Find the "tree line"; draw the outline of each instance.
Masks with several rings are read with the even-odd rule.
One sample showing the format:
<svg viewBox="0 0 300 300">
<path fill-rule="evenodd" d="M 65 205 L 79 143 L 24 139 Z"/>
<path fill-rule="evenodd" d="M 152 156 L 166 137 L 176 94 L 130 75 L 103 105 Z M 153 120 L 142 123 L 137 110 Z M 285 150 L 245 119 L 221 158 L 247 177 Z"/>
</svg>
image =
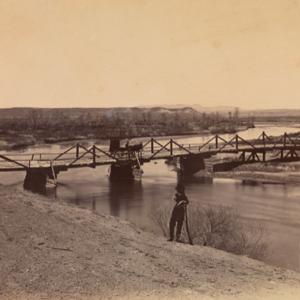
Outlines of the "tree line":
<svg viewBox="0 0 300 300">
<path fill-rule="evenodd" d="M 199 112 L 191 108 L 168 109 L 159 107 L 155 108 L 121 108 L 99 109 L 31 109 L 27 108 L 21 109 L 13 109 L 8 112 L 4 113 L 0 111 L 0 129 L 2 133 L 14 131 L 21 132 L 27 132 L 37 136 L 53 137 L 83 136 L 87 136 L 99 138 L 120 137 L 131 137 L 157 135 L 187 134 L 200 132 L 204 130 L 208 130 L 212 127 L 216 128 L 225 126 L 232 127 L 239 125 L 246 121 L 240 118 L 237 109 L 233 112 L 227 114 Z"/>
</svg>

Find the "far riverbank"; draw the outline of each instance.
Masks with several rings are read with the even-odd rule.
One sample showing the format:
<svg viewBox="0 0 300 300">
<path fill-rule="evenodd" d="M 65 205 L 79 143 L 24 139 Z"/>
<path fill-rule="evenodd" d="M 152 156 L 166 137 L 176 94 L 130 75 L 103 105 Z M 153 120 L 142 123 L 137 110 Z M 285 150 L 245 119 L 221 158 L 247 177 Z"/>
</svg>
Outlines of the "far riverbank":
<svg viewBox="0 0 300 300">
<path fill-rule="evenodd" d="M 214 177 L 221 178 L 233 178 L 242 180 L 246 184 L 296 184 L 300 183 L 300 162 L 267 162 L 265 163 L 256 163 L 245 165 L 240 166 L 235 169 L 231 171 L 222 172 L 218 172 L 214 173 Z"/>
<path fill-rule="evenodd" d="M 45 132 L 31 133 L 31 134 L 19 132 L 19 131 L 10 130 L 8 131 L 0 131 L 0 151 L 12 151 L 23 150 L 35 146 L 41 146 L 51 144 L 71 143 L 73 144 L 77 142 L 88 143 L 92 141 L 96 141 L 101 144 L 108 145 L 110 140 L 106 138 L 101 138 L 93 133 L 85 135 L 76 135 L 70 132 L 69 131 L 68 135 L 56 137 L 50 136 Z M 203 136 L 213 134 L 231 134 L 247 130 L 247 129 L 256 127 L 254 125 L 248 126 L 242 126 L 220 127 L 212 127 L 208 129 L 204 130 L 182 131 L 175 132 L 171 135 L 166 132 L 161 132 L 159 136 L 155 133 L 146 135 L 140 135 L 129 137 L 124 136 L 123 140 L 124 139 L 140 140 L 144 140 L 152 137 L 156 138 L 173 137 Z"/>
</svg>

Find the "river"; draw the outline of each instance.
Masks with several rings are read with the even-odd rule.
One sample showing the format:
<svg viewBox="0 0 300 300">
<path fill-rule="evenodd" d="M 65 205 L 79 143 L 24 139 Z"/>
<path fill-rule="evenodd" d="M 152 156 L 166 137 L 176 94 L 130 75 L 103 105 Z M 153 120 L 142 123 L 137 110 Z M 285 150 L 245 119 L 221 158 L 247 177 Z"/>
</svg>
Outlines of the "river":
<svg viewBox="0 0 300 300">
<path fill-rule="evenodd" d="M 213 182 L 201 182 L 196 180 L 186 183 L 186 192 L 191 202 L 190 210 L 196 202 L 205 205 L 222 205 L 234 207 L 242 217 L 252 224 L 263 224 L 269 234 L 267 235 L 270 251 L 266 261 L 274 265 L 300 271 L 300 186 L 294 185 L 263 185 L 251 186 L 243 185 L 239 180 L 214 178 Z M 59 184 L 55 193 L 57 198 L 70 203 L 74 203 L 83 208 L 93 209 L 102 214 L 110 214 L 132 222 L 146 230 L 159 232 L 150 217 L 151 212 L 156 208 L 164 203 L 171 202 L 177 178 L 172 166 L 166 164 L 162 161 L 153 161 L 143 165 L 144 174 L 141 182 L 135 182 L 131 184 L 113 184 L 109 182 L 107 174 L 107 167 L 75 169 L 60 173 L 58 177 Z M 285 132 L 299 132 L 299 128 L 287 126 L 277 126 L 261 125 L 256 128 L 246 130 L 238 134 L 247 140 L 255 138 L 264 130 L 268 135 L 279 135 Z M 22 185 L 24 177 L 24 172 L 15 172 L 13 173 L 0 173 L 0 183 L 6 185 Z M 212 136 L 205 136 L 189 136 L 173 138 L 183 144 L 203 143 Z M 67 146 L 63 145 L 39 145 L 25 151 L 27 152 L 39 152 L 60 151 Z M 53 196 L 55 190 L 49 192 L 49 197 Z M 225 138 L 229 138 L 233 135 L 221 135 Z"/>
</svg>

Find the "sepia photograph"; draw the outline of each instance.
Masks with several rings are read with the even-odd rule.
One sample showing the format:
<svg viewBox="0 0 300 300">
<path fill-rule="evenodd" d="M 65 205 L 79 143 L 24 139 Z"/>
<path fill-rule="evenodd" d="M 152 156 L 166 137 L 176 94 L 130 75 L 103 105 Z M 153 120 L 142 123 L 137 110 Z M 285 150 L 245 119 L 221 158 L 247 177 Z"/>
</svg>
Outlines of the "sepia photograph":
<svg viewBox="0 0 300 300">
<path fill-rule="evenodd" d="M 0 300 L 300 300 L 300 0 L 0 0 Z"/>
</svg>

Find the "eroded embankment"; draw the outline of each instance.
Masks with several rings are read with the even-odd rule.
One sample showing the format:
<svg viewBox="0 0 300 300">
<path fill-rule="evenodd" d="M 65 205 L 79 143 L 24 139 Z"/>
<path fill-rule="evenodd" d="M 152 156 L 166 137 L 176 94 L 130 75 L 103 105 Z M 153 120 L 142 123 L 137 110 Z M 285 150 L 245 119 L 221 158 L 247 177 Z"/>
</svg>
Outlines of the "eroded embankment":
<svg viewBox="0 0 300 300">
<path fill-rule="evenodd" d="M 97 215 L 90 211 L 71 206 L 15 189 L 0 187 L 0 299 L 175 299 L 284 299 L 299 299 L 300 289 L 300 274 L 266 265 L 257 261 L 233 255 L 207 247 L 192 246 L 176 243 L 169 243 L 159 237 L 141 231 L 133 225 L 109 216 Z"/>
</svg>

